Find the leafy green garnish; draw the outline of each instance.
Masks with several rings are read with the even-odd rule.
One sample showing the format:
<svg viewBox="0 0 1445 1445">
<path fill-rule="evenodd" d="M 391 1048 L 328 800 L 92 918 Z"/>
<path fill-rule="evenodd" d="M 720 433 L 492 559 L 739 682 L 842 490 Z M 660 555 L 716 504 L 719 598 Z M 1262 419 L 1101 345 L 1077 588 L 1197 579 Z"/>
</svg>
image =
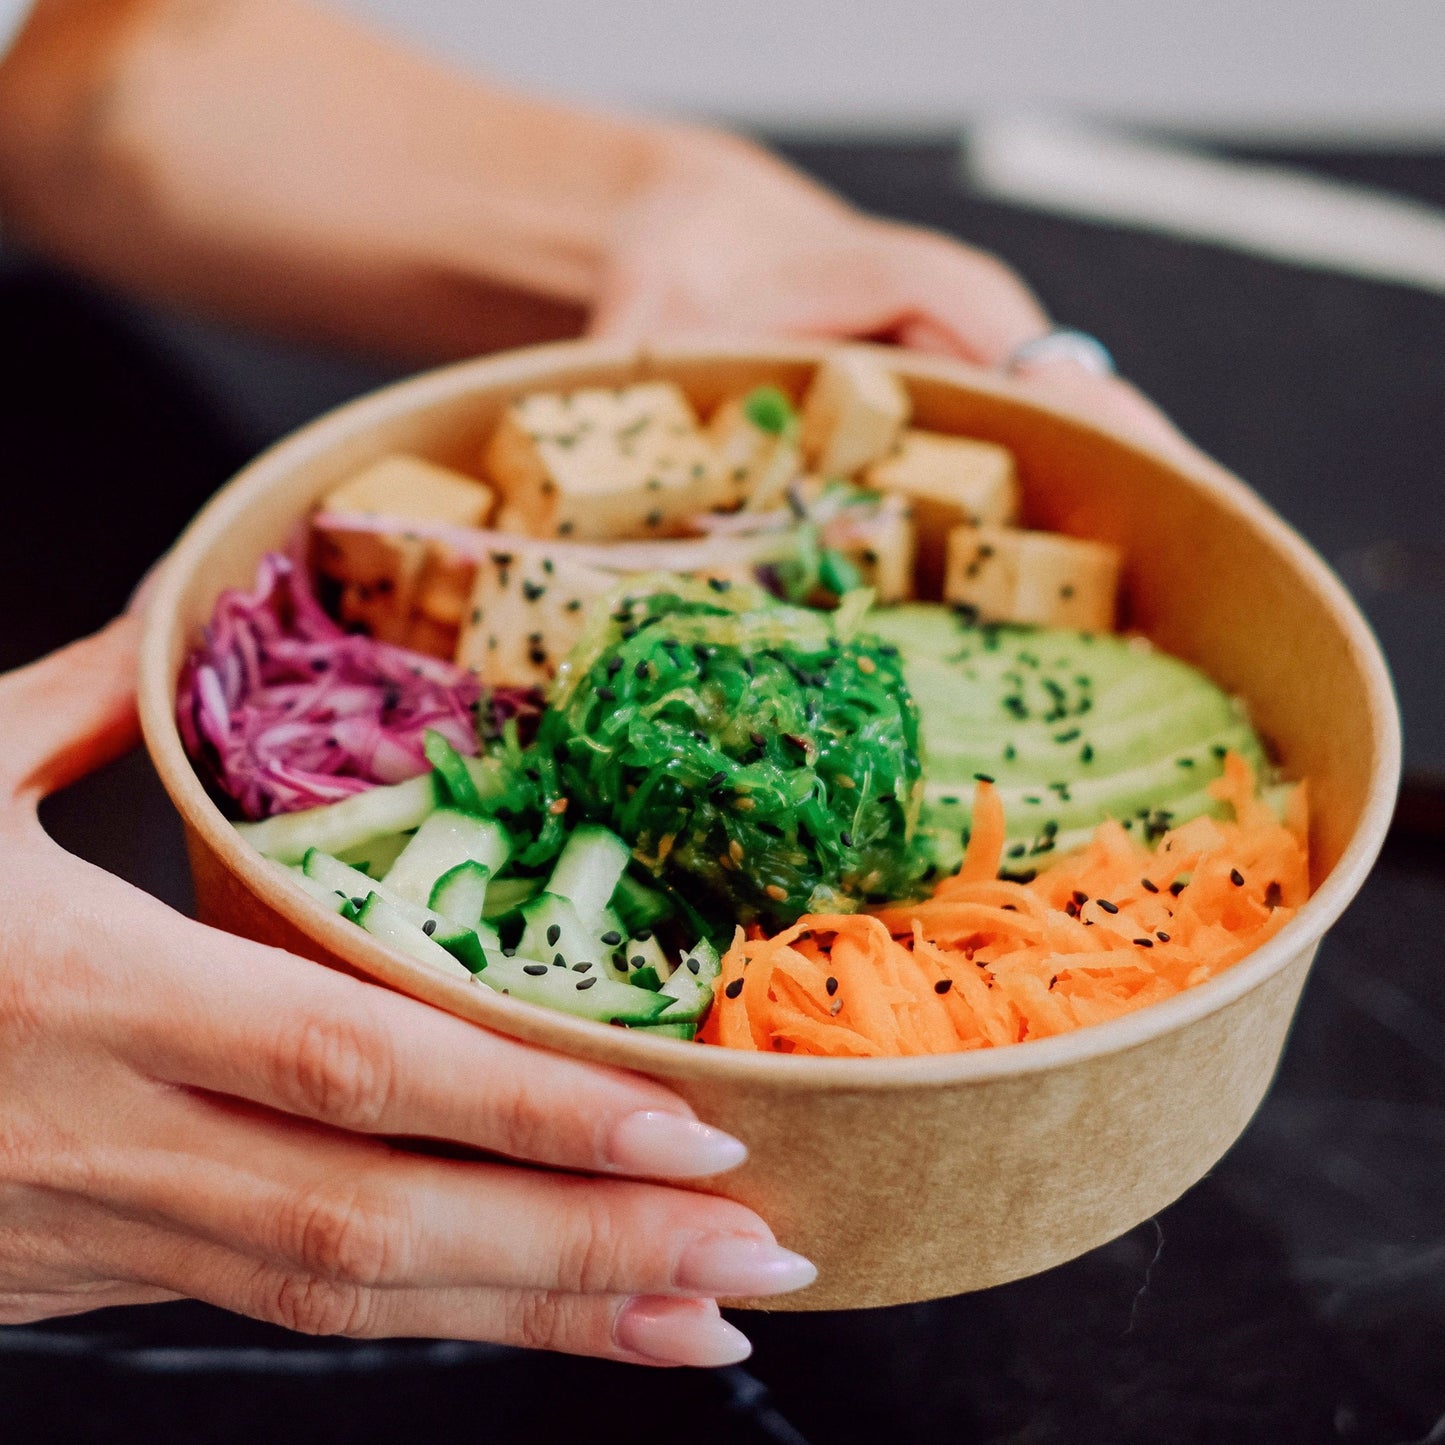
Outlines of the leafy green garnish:
<svg viewBox="0 0 1445 1445">
<path fill-rule="evenodd" d="M 763 386 L 754 389 L 744 398 L 743 406 L 746 417 L 758 429 L 774 436 L 782 436 L 796 424 L 796 413 L 788 397 L 778 388 L 771 386 Z"/>
</svg>

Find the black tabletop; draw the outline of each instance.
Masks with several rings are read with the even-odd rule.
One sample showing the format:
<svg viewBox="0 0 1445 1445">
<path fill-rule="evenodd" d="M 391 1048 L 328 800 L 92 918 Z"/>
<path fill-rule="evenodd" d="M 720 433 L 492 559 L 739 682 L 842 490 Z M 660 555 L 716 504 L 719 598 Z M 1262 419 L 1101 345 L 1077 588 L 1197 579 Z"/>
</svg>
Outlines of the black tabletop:
<svg viewBox="0 0 1445 1445">
<path fill-rule="evenodd" d="M 1390 653 L 1406 711 L 1410 803 L 1374 875 L 1322 948 L 1273 1091 L 1244 1137 L 1208 1177 L 1157 1218 L 1068 1266 L 973 1296 L 871 1312 L 746 1317 L 758 1352 L 741 1370 L 667 1373 L 430 1341 L 365 1345 L 301 1340 L 194 1305 L 116 1312 L 0 1332 L 0 1440 L 387 1441 L 466 1431 L 466 1438 L 673 1440 L 1018 1442 L 1023 1445 L 1342 1441 L 1381 1445 L 1445 1440 L 1445 955 L 1435 924 L 1445 904 L 1438 803 L 1445 748 L 1440 658 L 1445 641 L 1445 298 L 990 203 L 960 191 L 953 144 L 791 143 L 792 156 L 870 208 L 945 228 L 1007 256 L 1032 280 L 1052 312 L 1107 339 L 1122 365 L 1196 440 L 1248 479 L 1337 566 L 1356 590 Z M 389 369 L 258 342 L 139 311 L 12 258 L 0 276 L 2 330 L 22 362 L 0 399 L 0 439 L 11 477 L 26 478 L 0 539 L 0 666 L 19 662 L 102 621 L 198 504 L 248 454 L 316 411 L 389 376 Z M 189 900 L 178 826 L 144 759 L 132 757 L 47 803 L 46 823 L 65 844 L 183 907 Z M 1445 156 L 1335 155 L 1297 158 L 1327 172 L 1445 200 Z"/>
</svg>

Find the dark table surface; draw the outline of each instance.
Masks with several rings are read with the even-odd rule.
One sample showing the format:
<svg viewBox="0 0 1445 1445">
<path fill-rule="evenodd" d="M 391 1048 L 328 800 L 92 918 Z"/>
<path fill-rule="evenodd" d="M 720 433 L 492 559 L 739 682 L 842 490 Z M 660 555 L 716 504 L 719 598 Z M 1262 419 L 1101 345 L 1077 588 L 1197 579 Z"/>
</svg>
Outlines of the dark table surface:
<svg viewBox="0 0 1445 1445">
<path fill-rule="evenodd" d="M 1245 1135 L 1207 1178 L 1154 1220 L 1065 1267 L 981 1294 L 876 1312 L 747 1316 L 757 1352 L 740 1370 L 664 1373 L 458 1344 L 308 1342 L 195 1305 L 115 1312 L 0 1332 L 0 1440 L 22 1442 L 289 1440 L 367 1442 L 432 1437 L 630 1440 L 1018 1442 L 1023 1445 L 1343 1441 L 1377 1445 L 1445 1440 L 1445 959 L 1437 928 L 1445 901 L 1439 798 L 1445 771 L 1445 298 L 985 202 L 958 189 L 955 146 L 945 142 L 790 144 L 793 157 L 870 208 L 942 227 L 1006 255 L 1030 278 L 1053 313 L 1108 339 L 1121 365 L 1205 447 L 1247 478 L 1343 572 L 1378 629 L 1397 675 L 1407 724 L 1408 805 L 1375 873 L 1322 948 L 1273 1091 Z M 394 374 L 389 368 L 265 343 L 124 306 L 12 256 L 0 272 L 0 322 L 18 360 L 0 403 L 9 526 L 0 533 L 0 666 L 18 663 L 103 621 L 206 495 L 252 452 L 309 416 Z M 189 902 L 178 825 L 145 760 L 133 756 L 47 803 L 46 823 L 65 844 L 182 907 Z M 1445 202 L 1445 155 L 1336 154 L 1293 157 L 1317 169 Z"/>
</svg>

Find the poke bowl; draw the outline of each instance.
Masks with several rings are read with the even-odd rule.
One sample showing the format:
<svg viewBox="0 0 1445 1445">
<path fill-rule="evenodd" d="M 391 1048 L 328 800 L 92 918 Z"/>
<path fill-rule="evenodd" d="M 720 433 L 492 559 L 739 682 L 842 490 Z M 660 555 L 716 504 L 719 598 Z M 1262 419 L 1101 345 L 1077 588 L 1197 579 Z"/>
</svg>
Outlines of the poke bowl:
<svg viewBox="0 0 1445 1445">
<path fill-rule="evenodd" d="M 574 1056 L 630 1069 L 663 1081 L 688 1101 L 701 1117 L 743 1139 L 750 1153 L 743 1167 L 701 1186 L 753 1206 L 771 1223 L 781 1243 L 814 1259 L 821 1273 L 811 1288 L 767 1306 L 785 1309 L 852 1308 L 902 1303 L 981 1289 L 1043 1270 L 1114 1238 L 1157 1212 L 1205 1174 L 1243 1130 L 1270 1085 L 1318 942 L 1363 882 L 1388 828 L 1399 771 L 1399 722 L 1385 665 L 1368 628 L 1340 584 L 1310 548 L 1244 484 L 1214 464 L 1169 458 L 1078 415 L 1041 405 L 1013 382 L 959 363 L 875 348 L 809 345 L 716 345 L 637 350 L 592 343 L 566 343 L 490 357 L 426 373 L 353 402 L 304 427 L 250 464 L 198 515 L 165 563 L 150 598 L 142 653 L 140 707 L 147 747 L 184 824 L 200 916 L 208 922 L 401 991 L 487 1027 Z M 559 947 L 556 974 L 530 963 L 536 981 L 511 967 L 550 951 L 574 914 L 534 914 L 525 926 L 546 935 L 547 947 L 519 945 L 477 957 L 464 968 L 433 966 L 438 916 L 429 914 L 422 944 L 397 921 L 385 884 L 341 882 L 325 871 L 309 876 L 318 849 L 267 852 L 261 831 L 286 819 L 236 826 L 236 808 L 218 790 L 214 748 L 209 771 L 196 763 L 205 746 L 191 722 L 197 648 L 214 644 L 218 603 L 247 594 L 275 557 L 299 558 L 297 538 L 329 525 L 336 586 L 325 600 L 341 622 L 318 621 L 317 627 L 364 628 L 380 635 L 395 623 L 396 589 L 347 573 L 357 536 L 372 547 L 377 528 L 336 514 L 339 491 L 397 461 L 497 485 L 489 466 L 502 476 L 509 511 L 477 533 L 487 544 L 467 566 L 501 568 L 488 596 L 490 608 L 531 554 L 548 573 L 524 584 L 527 603 L 535 603 L 553 576 L 553 552 L 542 558 L 535 534 L 546 530 L 563 558 L 568 544 L 583 547 L 619 508 L 636 506 L 635 528 L 655 526 L 651 476 L 632 503 L 567 493 L 556 503 L 557 480 L 524 451 L 541 433 L 518 424 L 539 396 L 558 406 L 593 397 L 600 408 L 663 394 L 691 416 L 713 416 L 712 445 L 725 444 L 718 426 L 752 424 L 751 451 L 729 476 L 753 466 L 764 473 L 801 414 L 803 454 L 854 447 L 877 468 L 896 463 L 915 433 L 922 448 L 964 439 L 982 461 L 1006 470 L 1011 509 L 1000 530 L 978 516 L 961 515 L 948 478 L 915 487 L 905 513 L 875 507 L 869 525 L 892 527 L 906 514 L 913 528 L 904 573 L 892 576 L 870 541 L 836 563 L 836 611 L 819 613 L 828 651 L 859 685 L 871 685 L 875 713 L 896 703 L 907 727 L 910 703 L 900 674 L 890 670 L 897 646 L 850 641 L 863 583 L 900 601 L 913 593 L 952 598 L 951 622 L 996 651 L 999 632 L 968 598 L 989 585 L 995 553 L 1014 557 L 1008 583 L 1020 598 L 1035 536 L 1041 557 L 1056 545 L 1078 548 L 1084 570 L 1060 586 L 1053 571 L 1044 612 L 1021 614 L 1024 629 L 1056 620 L 1086 645 L 1094 643 L 1090 620 L 1077 612 L 1091 590 L 1109 596 L 1090 605 L 1117 609 L 1118 630 L 1135 641 L 1110 647 L 1121 660 L 1127 651 L 1178 661 L 1247 713 L 1245 732 L 1280 779 L 1308 781 L 1308 813 L 1296 812 L 1301 880 L 1289 908 L 1274 915 L 1281 888 L 1272 880 L 1256 942 L 1227 954 L 1228 966 L 1191 971 L 1186 986 L 1134 994 L 1131 1003 L 1080 1027 L 1016 1028 L 1007 1040 L 971 1036 L 963 1025 L 951 1046 L 882 1049 L 859 1023 L 847 1051 L 830 1056 L 808 1046 L 832 1016 L 841 1027 L 838 976 L 852 978 L 818 949 L 839 949 L 852 924 L 828 911 L 853 912 L 885 940 L 891 926 L 898 949 L 933 948 L 909 921 L 888 925 L 889 908 L 877 906 L 878 870 L 846 897 L 858 873 L 809 879 L 803 901 L 787 899 L 793 873 L 737 906 L 748 931 L 720 941 L 703 1007 L 682 1030 L 651 1014 L 588 1017 L 529 1001 L 533 987 L 594 988 Z M 483 641 L 481 606 L 441 619 L 452 630 L 430 651 L 451 650 L 487 678 L 488 650 L 517 656 L 516 668 L 544 669 L 544 719 L 580 698 L 593 720 L 617 710 L 609 683 L 621 666 L 616 653 L 657 617 L 629 613 L 614 590 L 597 603 L 568 597 L 575 620 L 557 613 L 557 626 L 577 629 L 591 616 L 593 652 L 578 664 L 576 633 L 554 649 L 551 631 L 527 631 L 508 613 Z M 905 798 L 923 795 L 915 739 L 898 753 L 898 767 L 914 770 L 879 802 L 900 836 L 962 839 L 911 876 L 915 894 L 930 880 L 976 871 L 995 779 L 975 766 L 953 795 L 932 790 L 921 814 Z M 760 952 L 769 932 L 801 954 L 796 967 L 827 974 L 827 995 L 797 1000 L 777 1027 L 742 1012 L 745 968 L 761 973 Z M 692 987 L 703 947 L 654 968 L 628 942 L 615 958 L 623 983 L 606 974 L 594 996 L 635 997 L 641 985 L 660 999 L 658 971 L 675 1000 Z M 742 748 L 724 760 L 743 780 L 747 767 L 818 768 L 815 744 L 786 732 L 781 742 L 744 729 Z M 992 999 L 1005 970 L 973 954 L 976 937 L 967 944 L 969 971 L 955 986 L 948 968 L 964 951 L 928 953 L 939 1019 L 983 979 Z M 1145 936 L 1129 940 L 1151 965 L 1168 954 L 1171 935 L 1160 924 L 1192 877 L 1186 872 L 1164 890 L 1145 876 L 1135 915 L 1149 921 Z M 410 558 L 412 585 L 435 543 L 453 566 L 470 524 L 452 522 L 390 538 L 387 567 Z M 1001 860 L 1024 853 L 1042 868 L 1060 835 L 1057 821 L 1035 830 L 1030 848 L 996 837 L 987 871 L 1015 890 L 1033 885 L 1035 869 L 1009 874 Z M 724 848 L 707 876 L 695 870 L 674 893 L 687 920 L 696 917 L 689 898 L 715 899 L 730 877 L 750 872 L 742 847 Z M 751 580 L 709 574 L 690 607 L 741 627 Z M 1111 927 L 1120 909 L 1114 902 L 1076 890 L 1071 902 L 1058 895 L 1061 928 Z M 1172 846 L 1171 815 L 1144 807 L 1129 844 L 1117 819 L 1111 847 Z M 566 818 L 568 798 L 554 798 L 512 831 L 529 843 L 554 819 L 585 832 L 580 814 Z M 1069 708 L 1082 713 L 1092 698 L 1047 715 L 1050 748 L 1060 737 L 1077 760 L 1081 741 Z M 618 867 L 642 857 L 665 882 L 664 857 L 674 844 L 627 838 Z M 812 673 L 772 649 L 781 687 L 822 688 L 822 664 Z M 1026 786 L 1009 794 L 1016 809 L 1069 798 L 1065 784 L 1042 777 L 1033 793 Z M 938 1024 L 927 987 L 920 1003 L 896 1006 L 917 1038 Z M 732 497 L 715 506 L 717 537 L 734 537 L 746 504 Z M 700 807 L 726 769 L 678 790 L 676 806 Z M 923 633 L 925 612 L 904 612 L 878 635 L 896 639 Z M 405 643 L 430 646 L 438 618 L 410 613 Z M 780 506 L 777 528 L 812 524 L 809 500 L 788 492 L 793 518 Z M 966 670 L 967 649 L 951 643 L 930 655 L 929 664 Z M 752 694 L 767 690 L 746 658 L 747 676 L 728 706 L 745 709 Z M 497 528 L 516 530 L 518 562 L 498 563 Z M 939 755 L 954 745 L 941 723 L 930 734 L 924 710 L 924 741 Z M 1046 1007 L 1064 969 L 1043 964 L 1040 1008 Z M 498 725 L 493 751 L 518 748 L 515 727 Z M 424 830 L 410 817 L 396 841 L 406 846 Z M 833 430 L 820 441 L 806 435 L 825 413 Z M 648 686 L 659 665 L 638 662 L 638 686 Z M 560 883 L 519 878 L 550 899 Z M 660 656 L 693 665 L 674 639 Z M 740 780 L 728 806 L 753 808 Z M 429 737 L 436 787 L 443 791 L 447 764 L 434 758 Z M 1222 766 L 1200 750 L 1197 763 L 1217 774 Z M 1169 769 L 1194 767 L 1192 757 L 1168 757 Z M 991 903 L 1012 913 L 1035 906 L 998 900 Z M 1010 646 L 1037 634 L 1004 631 Z M 1004 699 L 1015 718 L 1027 714 L 1025 704 Z M 380 880 L 386 865 L 356 864 Z M 1088 1018 L 1081 984 L 1075 1020 Z M 908 672 L 908 686 L 922 693 L 921 674 Z M 838 789 L 857 789 L 857 778 L 838 777 Z M 1089 960 L 1070 954 L 1081 980 Z M 887 391 L 869 410 L 869 387 Z M 573 544 L 567 536 L 575 520 L 584 536 Z M 1083 759 L 1094 766 L 1093 746 L 1083 741 Z M 487 870 L 468 864 L 485 890 Z M 498 979 L 514 978 L 521 989 L 501 989 Z M 668 867 L 689 867 L 680 849 Z M 689 1040 L 704 1016 L 703 1042 Z M 1245 879 L 1228 869 L 1243 899 Z M 698 665 L 715 649 L 697 646 Z M 652 934 L 628 922 L 634 939 Z M 876 485 L 886 491 L 888 474 L 879 470 Z M 455 767 L 456 750 L 438 743 Z M 471 795 L 462 769 L 456 786 Z M 740 421 L 739 397 L 751 407 Z M 688 588 L 671 581 L 668 596 Z M 872 777 L 871 759 L 858 775 Z"/>
</svg>

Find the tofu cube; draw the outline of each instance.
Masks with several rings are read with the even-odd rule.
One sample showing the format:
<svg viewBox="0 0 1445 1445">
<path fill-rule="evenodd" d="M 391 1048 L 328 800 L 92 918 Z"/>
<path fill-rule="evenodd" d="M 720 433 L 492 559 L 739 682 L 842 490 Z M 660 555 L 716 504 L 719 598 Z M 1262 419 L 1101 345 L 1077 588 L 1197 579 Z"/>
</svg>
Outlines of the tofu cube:
<svg viewBox="0 0 1445 1445">
<path fill-rule="evenodd" d="M 949 533 L 944 599 L 976 609 L 981 621 L 1022 623 L 1100 632 L 1113 630 L 1121 556 L 1113 545 L 1051 533 L 992 527 L 961 526 Z"/>
<path fill-rule="evenodd" d="M 910 600 L 915 594 L 916 528 L 908 506 L 895 497 L 874 508 L 848 507 L 824 526 L 822 538 L 825 545 L 844 554 L 856 567 L 865 586 L 873 588 L 881 605 Z"/>
<path fill-rule="evenodd" d="M 455 629 L 459 627 L 466 614 L 475 576 L 476 564 L 443 543 L 431 542 L 428 547 L 426 560 L 416 587 L 413 610 L 417 617 Z"/>
<path fill-rule="evenodd" d="M 677 535 L 685 519 L 736 497 L 736 484 L 727 480 L 687 398 L 671 383 L 646 383 L 618 389 L 589 389 L 563 393 L 537 393 L 522 398 L 509 407 L 486 449 L 485 466 L 503 494 L 508 517 L 520 519 L 528 535 L 588 540 Z"/>
<path fill-rule="evenodd" d="M 1013 454 L 1006 448 L 990 442 L 915 429 L 905 429 L 891 453 L 866 469 L 863 479 L 864 485 L 907 501 L 913 510 L 918 544 L 917 592 L 926 599 L 942 596 L 948 535 L 956 526 L 1009 526 L 1018 519 L 1019 487 Z"/>
<path fill-rule="evenodd" d="M 715 449 L 721 474 L 731 485 L 734 494 L 728 501 L 754 511 L 765 511 L 780 504 L 788 486 L 802 471 L 801 449 L 795 438 L 765 431 L 753 423 L 746 414 L 746 395 L 741 395 L 723 402 L 715 411 L 709 423 L 708 431 Z"/>
<path fill-rule="evenodd" d="M 802 444 L 806 459 L 825 477 L 852 476 L 890 451 L 910 415 L 910 400 L 900 380 L 869 355 L 845 349 L 821 364 L 804 398 L 802 412 Z"/>
<path fill-rule="evenodd" d="M 433 547 L 412 537 L 316 528 L 314 556 L 318 573 L 340 588 L 339 615 L 344 623 L 360 626 L 382 640 L 405 644 L 419 588 L 423 585 Z M 412 456 L 397 454 L 380 459 L 328 494 L 320 505 L 325 512 L 388 516 L 476 527 L 485 522 L 494 501 L 491 489 L 478 480 Z"/>
<path fill-rule="evenodd" d="M 471 669 L 487 686 L 508 685 L 547 687 L 560 663 L 580 635 L 589 602 L 611 591 L 620 580 L 614 575 L 569 561 L 555 560 L 532 548 L 513 553 L 497 551 L 478 564 L 473 589 L 455 653 L 457 663 Z"/>
</svg>

